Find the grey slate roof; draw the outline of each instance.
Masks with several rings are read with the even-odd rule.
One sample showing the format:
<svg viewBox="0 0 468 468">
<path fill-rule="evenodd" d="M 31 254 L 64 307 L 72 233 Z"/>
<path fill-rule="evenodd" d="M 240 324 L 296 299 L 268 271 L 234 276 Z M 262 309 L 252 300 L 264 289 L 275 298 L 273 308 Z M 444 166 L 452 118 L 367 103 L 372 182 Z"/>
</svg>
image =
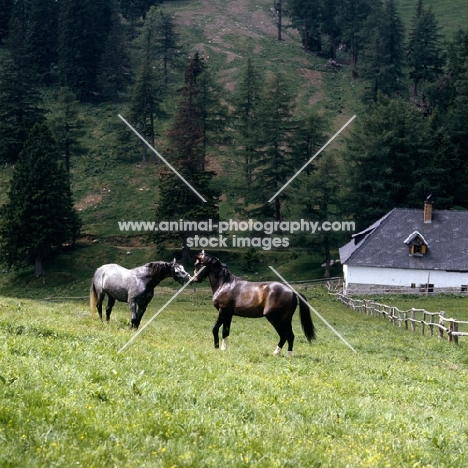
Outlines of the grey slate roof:
<svg viewBox="0 0 468 468">
<path fill-rule="evenodd" d="M 340 249 L 340 263 L 352 266 L 411 269 L 439 270 L 468 272 L 468 211 L 433 210 L 432 223 L 424 224 L 423 210 L 395 208 L 364 231 L 353 235 L 353 239 Z M 409 247 L 404 242 L 414 231 L 418 231 L 424 238 L 429 246 L 427 254 L 420 256 L 409 256 Z"/>
</svg>

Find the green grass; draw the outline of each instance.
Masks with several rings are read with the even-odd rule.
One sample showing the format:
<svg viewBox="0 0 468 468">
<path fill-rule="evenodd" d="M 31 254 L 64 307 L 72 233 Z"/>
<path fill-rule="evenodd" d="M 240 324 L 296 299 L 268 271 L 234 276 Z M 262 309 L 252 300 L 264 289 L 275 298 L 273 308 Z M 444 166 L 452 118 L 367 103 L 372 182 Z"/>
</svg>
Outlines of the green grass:
<svg viewBox="0 0 468 468">
<path fill-rule="evenodd" d="M 420 337 L 379 320 L 350 311 L 328 297 L 324 289 L 309 289 L 306 293 L 310 301 L 358 351 L 354 355 L 317 318 L 318 340 L 309 346 L 302 335 L 297 315 L 294 320 L 296 339 L 294 358 L 271 356 L 278 337 L 266 320 L 234 319 L 227 352 L 212 349 L 211 327 L 215 315 L 209 292 L 188 292 L 178 297 L 121 355 L 116 352 L 134 335 L 127 327 L 129 316 L 126 305 L 118 304 L 108 325 L 91 316 L 84 302 L 54 304 L 32 300 L 0 298 L 0 467 L 28 466 L 215 467 L 329 467 L 466 466 L 468 425 L 462 415 L 466 406 L 467 346 L 463 340 L 458 347 L 432 337 Z M 156 296 L 148 309 L 146 320 L 171 296 L 164 292 Z"/>
<path fill-rule="evenodd" d="M 449 2 L 437 0 L 424 0 L 424 8 L 432 8 L 439 25 L 442 29 L 442 34 L 446 36 L 446 39 L 451 39 L 454 32 L 460 29 L 466 30 L 468 26 L 468 7 L 465 0 L 454 0 Z M 411 26 L 411 20 L 415 14 L 418 0 L 398 0 L 399 11 L 404 21 L 407 31 Z"/>
</svg>

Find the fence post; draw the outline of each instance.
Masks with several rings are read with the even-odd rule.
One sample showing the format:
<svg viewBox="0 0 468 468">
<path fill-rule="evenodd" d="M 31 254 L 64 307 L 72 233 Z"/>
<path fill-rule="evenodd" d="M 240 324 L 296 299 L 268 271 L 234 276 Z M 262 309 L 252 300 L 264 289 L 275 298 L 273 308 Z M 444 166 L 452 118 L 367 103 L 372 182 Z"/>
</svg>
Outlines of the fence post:
<svg viewBox="0 0 468 468">
<path fill-rule="evenodd" d="M 438 339 L 443 338 L 443 334 L 445 326 L 445 313 L 444 311 L 440 311 L 439 316 L 439 322 L 438 335 Z"/>
<path fill-rule="evenodd" d="M 408 311 L 405 311 L 404 314 L 404 320 L 405 326 L 405 330 L 408 330 Z"/>
<path fill-rule="evenodd" d="M 432 337 L 434 333 L 434 314 L 431 314 L 430 327 L 430 333 Z"/>
<path fill-rule="evenodd" d="M 449 319 L 449 327 L 448 336 L 448 340 L 451 344 L 454 340 L 454 336 L 452 334 L 454 330 L 454 321 L 451 317 L 451 319 Z"/>
<path fill-rule="evenodd" d="M 458 323 L 455 319 L 453 322 L 453 332 L 455 332 L 455 335 L 453 335 L 453 342 L 458 345 Z"/>
<path fill-rule="evenodd" d="M 411 310 L 411 331 L 414 332 L 415 332 L 415 310 L 413 307 Z"/>
<path fill-rule="evenodd" d="M 428 312 L 424 310 L 423 315 L 423 317 L 421 321 L 421 335 L 424 335 L 425 333 L 425 328 L 426 316 L 426 312 Z"/>
</svg>

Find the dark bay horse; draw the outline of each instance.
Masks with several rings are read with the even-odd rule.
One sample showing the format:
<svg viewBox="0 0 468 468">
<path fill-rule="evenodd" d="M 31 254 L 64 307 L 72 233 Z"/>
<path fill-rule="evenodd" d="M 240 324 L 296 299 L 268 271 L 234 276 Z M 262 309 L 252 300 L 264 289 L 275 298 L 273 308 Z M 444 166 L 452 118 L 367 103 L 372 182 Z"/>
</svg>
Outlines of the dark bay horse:
<svg viewBox="0 0 468 468">
<path fill-rule="evenodd" d="M 90 306 L 93 314 L 97 310 L 102 321 L 102 303 L 107 294 L 108 302 L 106 308 L 106 320 L 109 322 L 112 309 L 116 301 L 129 303 L 131 315 L 131 328 L 138 328 L 146 309 L 154 294 L 154 289 L 163 279 L 170 277 L 181 283 L 191 278 L 183 266 L 177 263 L 174 258 L 173 262 L 165 262 L 161 261 L 153 262 L 129 270 L 117 264 L 107 264 L 100 267 L 95 271 L 90 290 Z"/>
<path fill-rule="evenodd" d="M 213 304 L 219 313 L 213 328 L 214 344 L 215 348 L 219 348 L 219 328 L 223 326 L 222 334 L 223 340 L 221 348 L 226 350 L 232 317 L 237 316 L 251 318 L 265 317 L 273 326 L 279 335 L 280 339 L 274 354 L 279 355 L 285 342 L 288 341 L 288 355 L 292 355 L 294 339 L 294 334 L 292 328 L 292 318 L 299 301 L 300 317 L 302 328 L 306 337 L 309 342 L 315 338 L 315 331 L 308 305 L 304 301 L 300 300 L 290 288 L 279 282 L 252 282 L 244 280 L 232 274 L 218 258 L 207 255 L 203 250 L 196 258 L 195 269 L 193 280 L 199 283 L 208 276 L 213 293 Z"/>
</svg>

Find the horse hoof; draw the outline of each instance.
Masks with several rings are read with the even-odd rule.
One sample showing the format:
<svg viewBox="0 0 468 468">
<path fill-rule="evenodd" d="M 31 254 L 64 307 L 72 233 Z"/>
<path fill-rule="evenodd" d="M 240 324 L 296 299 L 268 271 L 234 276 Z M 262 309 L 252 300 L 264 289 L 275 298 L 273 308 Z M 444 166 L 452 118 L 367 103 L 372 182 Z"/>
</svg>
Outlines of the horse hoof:
<svg viewBox="0 0 468 468">
<path fill-rule="evenodd" d="M 221 347 L 221 350 L 224 351 L 227 349 L 227 340 L 225 339 L 223 339 Z"/>
<path fill-rule="evenodd" d="M 288 357 L 293 357 L 293 351 L 288 351 Z"/>
<path fill-rule="evenodd" d="M 278 345 L 273 354 L 275 356 L 279 356 L 281 354 L 282 348 L 281 349 Z"/>
</svg>

